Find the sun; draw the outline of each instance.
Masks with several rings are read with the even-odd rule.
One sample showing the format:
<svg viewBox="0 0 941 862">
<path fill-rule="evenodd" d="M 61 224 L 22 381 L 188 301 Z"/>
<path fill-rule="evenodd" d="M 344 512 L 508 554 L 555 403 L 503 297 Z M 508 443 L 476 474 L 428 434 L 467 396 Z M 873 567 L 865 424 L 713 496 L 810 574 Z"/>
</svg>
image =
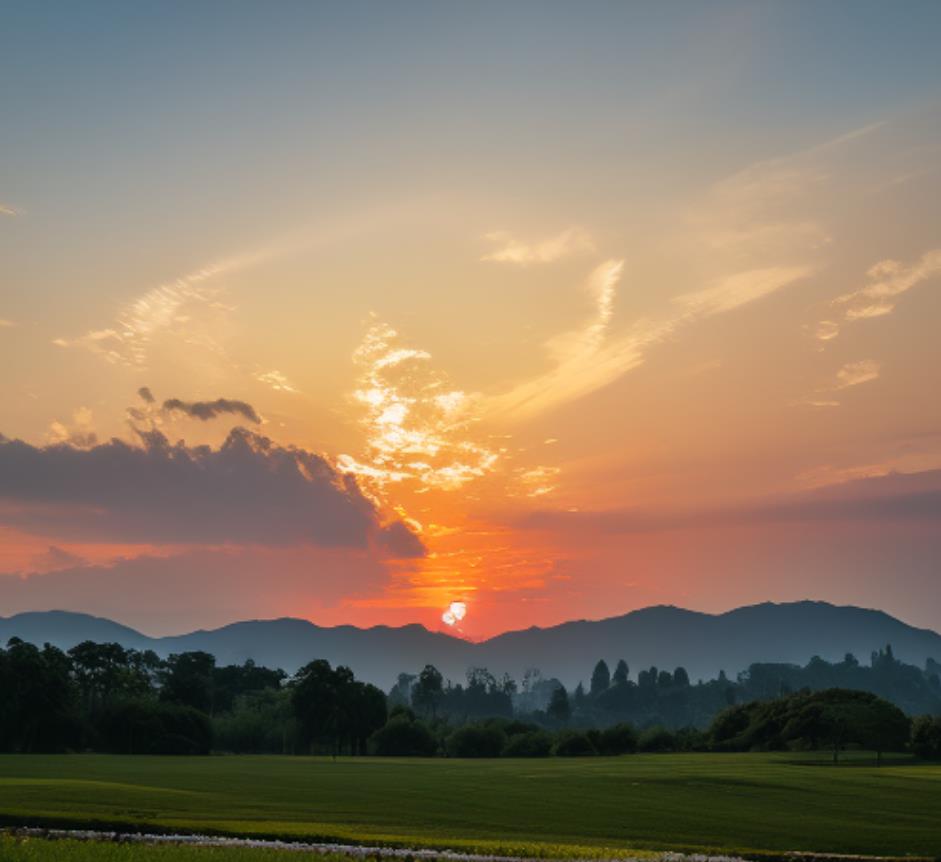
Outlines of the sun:
<svg viewBox="0 0 941 862">
<path fill-rule="evenodd" d="M 467 610 L 466 602 L 460 601 L 453 601 L 442 615 L 442 621 L 447 625 L 452 627 L 457 625 L 466 616 Z"/>
</svg>

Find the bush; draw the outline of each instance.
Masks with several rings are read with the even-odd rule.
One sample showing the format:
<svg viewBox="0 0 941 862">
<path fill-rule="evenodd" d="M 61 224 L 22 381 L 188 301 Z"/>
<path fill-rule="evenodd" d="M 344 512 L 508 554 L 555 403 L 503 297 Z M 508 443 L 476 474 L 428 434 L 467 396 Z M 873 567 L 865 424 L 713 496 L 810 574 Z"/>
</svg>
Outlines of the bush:
<svg viewBox="0 0 941 862">
<path fill-rule="evenodd" d="M 457 729 L 448 737 L 446 745 L 448 755 L 452 757 L 478 758 L 493 757 L 498 757 L 503 750 L 506 743 L 506 735 L 498 726 L 469 724 Z"/>
<path fill-rule="evenodd" d="M 636 752 L 638 745 L 638 737 L 634 728 L 630 724 L 623 723 L 607 728 L 601 732 L 599 741 L 597 746 L 600 753 L 608 755 L 618 755 Z"/>
<path fill-rule="evenodd" d="M 686 752 L 693 751 L 707 751 L 709 747 L 707 734 L 697 728 L 691 727 L 677 729 L 674 734 L 675 746 L 674 750 Z"/>
<path fill-rule="evenodd" d="M 536 730 L 516 734 L 510 737 L 503 749 L 502 756 L 507 757 L 546 757 L 551 753 L 552 745 L 552 737 L 543 730 Z"/>
<path fill-rule="evenodd" d="M 646 730 L 642 733 L 638 741 L 638 750 L 642 752 L 665 752 L 674 750 L 676 742 L 673 733 L 662 727 L 654 727 Z"/>
<path fill-rule="evenodd" d="M 554 754 L 558 756 L 591 756 L 596 754 L 597 752 L 589 736 L 585 733 L 574 731 L 567 731 L 560 734 L 556 742 L 554 749 Z"/>
<path fill-rule="evenodd" d="M 422 722 L 409 719 L 407 715 L 398 714 L 387 722 L 383 727 L 373 733 L 369 741 L 369 748 L 372 753 L 382 756 L 435 756 L 437 747 L 433 735 Z"/>
<path fill-rule="evenodd" d="M 293 717 L 288 714 L 288 703 L 282 692 L 270 689 L 237 697 L 231 711 L 216 716 L 213 720 L 215 746 L 217 750 L 235 753 L 283 753 L 293 735 Z"/>
<path fill-rule="evenodd" d="M 104 749 L 112 753 L 139 754 L 205 755 L 211 751 L 213 736 L 212 723 L 207 715 L 191 707 L 163 702 L 137 700 L 124 702 L 108 707 L 100 716 L 96 724 Z"/>
<path fill-rule="evenodd" d="M 925 716 L 918 717 L 913 721 L 911 735 L 911 749 L 916 756 L 923 759 L 941 759 L 941 716 Z"/>
</svg>

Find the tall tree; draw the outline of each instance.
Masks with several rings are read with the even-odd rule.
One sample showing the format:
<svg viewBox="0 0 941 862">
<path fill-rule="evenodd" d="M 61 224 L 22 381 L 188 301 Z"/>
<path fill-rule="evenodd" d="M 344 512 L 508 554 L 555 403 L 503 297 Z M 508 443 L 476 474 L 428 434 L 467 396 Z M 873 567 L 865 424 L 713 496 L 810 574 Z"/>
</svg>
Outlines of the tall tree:
<svg viewBox="0 0 941 862">
<path fill-rule="evenodd" d="M 162 685 L 160 696 L 162 700 L 189 706 L 211 715 L 214 707 L 214 690 L 213 681 L 215 666 L 215 656 L 202 651 L 191 651 L 178 654 L 171 654 L 162 673 Z"/>
<path fill-rule="evenodd" d="M 612 684 L 616 686 L 624 685 L 628 682 L 629 672 L 629 666 L 623 658 L 618 661 L 612 677 Z"/>
<path fill-rule="evenodd" d="M 442 698 L 443 690 L 443 679 L 441 674 L 434 666 L 429 664 L 424 667 L 412 689 L 412 704 L 416 709 L 434 717 Z"/>
<path fill-rule="evenodd" d="M 569 720 L 571 714 L 571 710 L 568 696 L 564 686 L 560 685 L 554 689 L 547 708 L 547 714 L 552 718 L 564 724 Z"/>
<path fill-rule="evenodd" d="M 605 661 L 602 659 L 598 661 L 593 670 L 590 682 L 590 693 L 592 697 L 596 697 L 609 688 L 611 681 L 610 671 Z"/>
</svg>

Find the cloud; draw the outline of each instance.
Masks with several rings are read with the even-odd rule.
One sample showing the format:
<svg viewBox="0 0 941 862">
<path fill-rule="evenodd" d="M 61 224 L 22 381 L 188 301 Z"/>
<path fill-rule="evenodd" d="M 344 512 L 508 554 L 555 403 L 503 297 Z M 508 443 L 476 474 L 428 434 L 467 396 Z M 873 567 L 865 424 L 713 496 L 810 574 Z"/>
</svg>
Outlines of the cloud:
<svg viewBox="0 0 941 862">
<path fill-rule="evenodd" d="M 276 370 L 272 370 L 267 372 L 255 372 L 254 379 L 268 386 L 274 390 L 284 392 L 296 394 L 299 390 L 283 374 Z"/>
<path fill-rule="evenodd" d="M 91 409 L 83 406 L 73 411 L 72 422 L 68 425 L 59 421 L 52 422 L 47 433 L 47 440 L 54 444 L 65 444 L 79 448 L 87 448 L 95 446 L 98 441 L 93 425 L 93 414 Z"/>
<path fill-rule="evenodd" d="M 357 548 L 378 547 L 415 556 L 423 550 L 419 540 L 407 547 L 400 531 L 383 524 L 376 506 L 362 493 L 353 477 L 341 474 L 323 457 L 296 447 L 284 447 L 242 428 L 235 428 L 217 450 L 207 446 L 189 447 L 182 441 L 172 446 L 160 431 L 141 432 L 141 446 L 115 440 L 82 450 L 63 443 L 39 447 L 0 436 L 0 502 L 0 523 L 90 540 L 168 543 L 291 545 L 296 544 Z"/>
<path fill-rule="evenodd" d="M 786 522 L 859 521 L 880 523 L 903 521 L 933 524 L 941 517 L 941 469 L 906 474 L 897 473 L 854 480 L 774 499 L 758 500 L 748 504 L 719 508 L 676 511 L 639 510 L 589 511 L 574 512 L 552 511 L 535 512 L 521 518 L 518 525 L 532 529 L 559 531 L 615 533 L 641 533 L 666 530 L 730 526 L 747 526 Z"/>
<path fill-rule="evenodd" d="M 36 555 L 31 562 L 33 572 L 47 572 L 81 567 L 87 564 L 87 560 L 80 556 L 55 545 L 50 545 L 45 552 Z"/>
<path fill-rule="evenodd" d="M 145 293 L 125 306 L 109 327 L 92 330 L 75 338 L 55 338 L 52 343 L 60 347 L 85 349 L 113 364 L 144 368 L 148 365 L 149 350 L 160 336 L 172 335 L 186 343 L 198 346 L 215 353 L 221 353 L 222 349 L 212 333 L 213 323 L 232 309 L 222 301 L 222 292 L 210 283 L 217 278 L 241 270 L 263 259 L 267 252 L 226 259 L 194 271 Z"/>
<path fill-rule="evenodd" d="M 18 215 L 18 211 L 12 207 L 4 204 L 0 203 L 0 215 L 14 217 Z"/>
<path fill-rule="evenodd" d="M 420 536 L 402 521 L 396 521 L 381 529 L 378 538 L 379 544 L 390 552 L 393 557 L 400 558 L 413 558 L 423 556 L 424 548 Z"/>
<path fill-rule="evenodd" d="M 450 381 L 430 364 L 431 356 L 427 351 L 401 345 L 398 332 L 383 323 L 373 323 L 353 357 L 361 371 L 358 387 L 351 397 L 366 412 L 361 422 L 366 433 L 367 451 L 362 460 L 344 453 L 337 461 L 344 471 L 357 474 L 372 485 L 382 487 L 391 483 L 416 482 L 423 488 L 455 489 L 492 471 L 499 457 L 498 453 L 473 439 L 469 429 L 476 418 L 476 398 L 451 385 Z"/>
<path fill-rule="evenodd" d="M 0 328 L 11 328 L 16 325 L 14 322 L 7 319 L 0 318 Z"/>
<path fill-rule="evenodd" d="M 570 227 L 554 237 L 533 243 L 526 243 L 515 238 L 507 232 L 493 232 L 486 234 L 484 239 L 498 245 L 495 250 L 482 256 L 481 260 L 502 263 L 508 263 L 520 266 L 549 263 L 572 255 L 595 251 L 595 244 L 589 233 L 579 227 Z"/>
<path fill-rule="evenodd" d="M 609 385 L 628 371 L 642 364 L 647 351 L 681 329 L 703 318 L 731 311 L 779 290 L 810 274 L 811 269 L 805 266 L 779 267 L 744 271 L 725 278 L 705 289 L 680 295 L 673 300 L 674 311 L 659 318 L 647 318 L 636 321 L 623 335 L 611 338 L 610 327 L 617 290 L 624 268 L 624 261 L 611 259 L 595 268 L 587 281 L 586 291 L 593 300 L 594 314 L 581 327 L 551 338 L 545 346 L 554 365 L 551 370 L 521 383 L 506 392 L 488 398 L 483 408 L 489 415 L 519 420 L 553 409 Z"/>
<path fill-rule="evenodd" d="M 183 413 L 188 416 L 203 421 L 207 421 L 226 414 L 239 415 L 248 420 L 257 424 L 261 424 L 261 418 L 252 406 L 244 401 L 221 398 L 211 401 L 185 402 L 176 398 L 165 400 L 162 407 L 166 411 Z"/>
<path fill-rule="evenodd" d="M 794 282 L 812 275 L 813 269 L 809 266 L 790 266 L 788 267 L 771 267 L 740 272 L 722 279 L 715 285 L 702 290 L 680 295 L 672 301 L 690 314 L 697 316 L 706 316 L 727 312 L 768 295 Z"/>
<path fill-rule="evenodd" d="M 142 400 L 148 404 L 155 404 L 155 399 L 149 387 L 143 386 L 145 387 L 140 387 L 137 391 L 137 393 Z"/>
<path fill-rule="evenodd" d="M 836 374 L 836 381 L 833 388 L 838 390 L 856 386 L 877 379 L 880 374 L 880 364 L 874 360 L 863 360 L 845 364 Z"/>
<path fill-rule="evenodd" d="M 858 289 L 842 295 L 833 300 L 832 306 L 842 312 L 842 323 L 849 323 L 860 320 L 882 317 L 893 312 L 900 297 L 919 284 L 941 273 L 941 249 L 933 249 L 924 253 L 917 261 L 907 266 L 898 260 L 888 259 L 877 262 L 866 273 L 867 283 Z M 841 322 L 829 320 L 818 324 L 816 335 L 819 340 L 830 340 L 839 334 Z"/>
</svg>

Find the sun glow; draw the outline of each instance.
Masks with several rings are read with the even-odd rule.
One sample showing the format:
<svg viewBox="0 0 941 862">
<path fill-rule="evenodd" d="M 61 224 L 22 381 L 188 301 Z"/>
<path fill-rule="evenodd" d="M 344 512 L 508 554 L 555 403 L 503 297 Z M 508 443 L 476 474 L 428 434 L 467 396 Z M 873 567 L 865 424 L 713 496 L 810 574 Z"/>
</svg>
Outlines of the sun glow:
<svg viewBox="0 0 941 862">
<path fill-rule="evenodd" d="M 454 601 L 450 603 L 449 607 L 442 615 L 442 621 L 448 626 L 453 627 L 463 620 L 467 612 L 467 607 L 465 602 L 459 601 Z"/>
</svg>

